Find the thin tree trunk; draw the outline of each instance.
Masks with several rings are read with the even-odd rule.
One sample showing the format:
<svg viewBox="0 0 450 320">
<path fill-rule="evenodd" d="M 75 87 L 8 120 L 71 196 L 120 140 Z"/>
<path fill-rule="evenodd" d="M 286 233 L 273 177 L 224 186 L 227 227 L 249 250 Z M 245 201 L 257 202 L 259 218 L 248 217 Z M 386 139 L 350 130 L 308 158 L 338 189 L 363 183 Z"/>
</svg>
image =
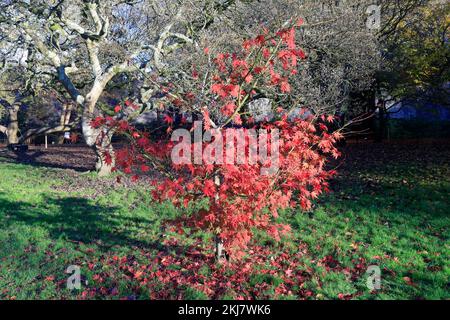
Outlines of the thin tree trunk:
<svg viewBox="0 0 450 320">
<path fill-rule="evenodd" d="M 64 144 L 65 137 L 65 133 L 64 132 L 60 134 L 57 139 L 57 144 L 60 145 Z"/>
<path fill-rule="evenodd" d="M 215 239 L 215 256 L 216 260 L 219 264 L 223 264 L 225 262 L 229 260 L 229 258 L 228 254 L 225 249 L 223 242 L 223 240 L 219 237 L 221 236 L 216 236 Z"/>
<path fill-rule="evenodd" d="M 16 104 L 15 104 L 8 108 L 9 120 L 7 130 L 8 145 L 15 144 L 19 143 L 19 139 L 18 134 L 19 131 L 18 116 L 20 106 Z"/>
<path fill-rule="evenodd" d="M 67 126 L 70 122 L 71 114 L 72 110 L 72 106 L 69 104 L 65 104 L 64 103 L 63 108 L 60 118 L 60 126 L 65 127 L 63 126 Z M 65 132 L 62 132 L 58 138 L 57 144 L 63 144 L 64 142 L 65 136 Z"/>
<path fill-rule="evenodd" d="M 215 242 L 215 255 L 216 261 L 220 264 L 221 264 L 229 260 L 229 256 L 225 249 L 224 242 L 223 244 L 223 239 L 218 235 L 216 235 L 214 240 Z M 218 190 L 220 186 L 220 179 L 219 175 L 215 175 L 214 180 L 214 181 L 217 188 Z M 219 199 L 219 193 L 217 193 L 214 200 L 218 201 Z"/>
</svg>

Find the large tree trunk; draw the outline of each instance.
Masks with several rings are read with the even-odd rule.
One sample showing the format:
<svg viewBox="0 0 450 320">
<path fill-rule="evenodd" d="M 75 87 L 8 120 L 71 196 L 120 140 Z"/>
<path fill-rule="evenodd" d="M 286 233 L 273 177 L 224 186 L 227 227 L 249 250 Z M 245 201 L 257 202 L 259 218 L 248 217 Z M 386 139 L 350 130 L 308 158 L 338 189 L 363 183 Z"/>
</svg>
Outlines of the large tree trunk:
<svg viewBox="0 0 450 320">
<path fill-rule="evenodd" d="M 0 133 L 2 133 L 6 138 L 7 136 L 7 127 L 5 127 L 1 125 L 0 126 Z"/>
<path fill-rule="evenodd" d="M 382 142 L 387 138 L 388 122 L 388 117 L 387 119 L 388 114 L 386 110 L 385 103 L 386 102 L 379 103 L 378 114 L 376 118 L 375 116 L 376 126 L 375 142 L 381 143 Z"/>
<path fill-rule="evenodd" d="M 99 176 L 106 176 L 110 175 L 115 165 L 115 156 L 113 147 L 111 143 L 112 134 L 104 133 L 106 134 L 100 134 L 99 139 L 100 141 L 95 145 L 94 149 L 97 155 L 96 170 Z"/>
<path fill-rule="evenodd" d="M 7 133 L 7 128 L 1 125 L 0 126 L 0 133 L 3 133 L 6 137 Z"/>
<path fill-rule="evenodd" d="M 20 106 L 16 104 L 14 104 L 9 108 L 7 108 L 9 116 L 9 120 L 7 130 L 8 145 L 13 144 L 15 144 L 19 143 L 19 139 L 18 134 L 19 131 L 18 116 Z"/>
<path fill-rule="evenodd" d="M 112 171 L 115 165 L 115 155 L 113 147 L 111 142 L 113 134 L 108 128 L 98 129 L 91 127 L 92 116 L 84 115 L 82 119 L 82 126 L 83 136 L 85 141 L 87 145 L 93 148 L 95 152 L 97 157 L 96 166 L 96 170 L 100 176 L 108 176 Z"/>
<path fill-rule="evenodd" d="M 97 156 L 96 169 L 100 177 L 110 175 L 115 165 L 115 156 L 113 147 L 111 142 L 114 131 L 109 128 L 93 128 L 91 124 L 96 115 L 98 115 L 98 111 L 96 108 L 96 104 L 106 85 L 107 81 L 95 81 L 91 90 L 84 100 L 83 102 L 82 129 L 84 139 L 87 145 L 93 148 Z"/>
</svg>

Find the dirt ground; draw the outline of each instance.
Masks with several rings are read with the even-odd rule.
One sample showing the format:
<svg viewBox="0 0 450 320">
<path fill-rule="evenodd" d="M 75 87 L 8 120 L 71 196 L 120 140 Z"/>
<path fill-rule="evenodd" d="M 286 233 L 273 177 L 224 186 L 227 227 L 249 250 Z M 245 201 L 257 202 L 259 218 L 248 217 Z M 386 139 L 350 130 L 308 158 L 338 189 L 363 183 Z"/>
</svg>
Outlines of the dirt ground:
<svg viewBox="0 0 450 320">
<path fill-rule="evenodd" d="M 14 152 L 10 151 L 4 147 L 0 149 L 0 157 L 9 160 L 32 165 L 43 166 L 57 168 L 70 169 L 81 172 L 95 169 L 95 154 L 92 149 L 84 145 L 59 145 L 57 146 L 49 146 L 47 150 L 41 146 L 30 146 L 28 152 Z"/>
<path fill-rule="evenodd" d="M 413 161 L 421 162 L 425 167 L 427 163 L 446 162 L 450 161 L 450 140 L 425 140 L 421 141 L 413 140 L 406 140 L 402 141 L 396 141 L 389 143 L 374 143 L 369 141 L 356 143 L 350 142 L 340 148 L 343 156 L 331 165 L 341 171 L 349 171 L 371 167 L 382 167 L 393 163 L 409 163 Z M 48 150 L 41 146 L 30 146 L 29 151 L 20 153 L 10 151 L 4 147 L 0 146 L 0 159 L 38 166 L 69 169 L 79 172 L 91 171 L 95 169 L 95 154 L 91 148 L 81 145 L 67 145 L 49 146 Z"/>
</svg>

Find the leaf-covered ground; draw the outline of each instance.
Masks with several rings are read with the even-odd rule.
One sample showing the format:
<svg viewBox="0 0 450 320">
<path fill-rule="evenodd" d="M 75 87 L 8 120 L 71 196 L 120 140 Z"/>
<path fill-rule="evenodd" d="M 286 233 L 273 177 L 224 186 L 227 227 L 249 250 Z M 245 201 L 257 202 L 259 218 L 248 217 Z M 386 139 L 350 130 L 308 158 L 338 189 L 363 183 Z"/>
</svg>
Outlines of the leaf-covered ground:
<svg viewBox="0 0 450 320">
<path fill-rule="evenodd" d="M 344 148 L 345 156 L 337 165 L 340 175 L 332 183 L 333 192 L 319 201 L 312 212 L 284 212 L 280 218 L 292 226 L 293 234 L 279 243 L 259 234 L 244 259 L 230 265 L 219 266 L 214 263 L 210 235 L 187 230 L 182 234 L 172 232 L 166 221 L 183 214 L 170 206 L 152 204 L 145 182 L 134 185 L 117 183 L 115 178 L 100 179 L 91 174 L 76 172 L 91 168 L 91 159 L 80 159 L 83 150 L 64 149 L 65 155 L 47 150 L 33 150 L 24 158 L 18 159 L 6 152 L 0 153 L 0 299 L 180 299 L 400 299 L 450 299 L 449 272 L 450 178 L 450 143 L 419 144 L 369 144 L 350 144 Z M 79 291 L 66 289 L 68 275 L 64 272 L 71 264 L 81 267 L 82 287 Z M 367 279 L 366 270 L 370 264 L 381 268 L 381 290 L 371 292 L 366 285 Z M 63 169 L 65 156 L 72 169 Z"/>
</svg>

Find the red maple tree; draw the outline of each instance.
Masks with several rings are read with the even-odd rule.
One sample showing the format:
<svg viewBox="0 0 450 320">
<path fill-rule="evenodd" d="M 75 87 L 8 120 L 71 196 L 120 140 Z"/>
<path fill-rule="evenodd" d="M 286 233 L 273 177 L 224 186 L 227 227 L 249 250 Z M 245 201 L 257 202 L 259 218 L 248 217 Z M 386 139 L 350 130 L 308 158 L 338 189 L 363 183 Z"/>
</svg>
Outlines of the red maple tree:
<svg viewBox="0 0 450 320">
<path fill-rule="evenodd" d="M 138 131 L 125 120 L 119 120 L 115 117 L 97 118 L 91 123 L 95 127 L 103 126 L 111 127 L 130 138 L 130 144 L 116 152 L 116 165 L 118 169 L 137 178 L 138 173 L 154 169 L 165 174 L 152 182 L 152 196 L 159 201 L 171 201 L 174 205 L 187 207 L 191 202 L 206 201 L 208 207 L 178 222 L 178 226 L 189 225 L 212 232 L 216 240 L 216 253 L 219 260 L 229 256 L 238 258 L 251 239 L 255 229 L 264 230 L 277 240 L 289 231 L 290 226 L 277 222 L 280 209 L 300 207 L 305 210 L 310 209 L 314 199 L 327 190 L 327 179 L 335 172 L 325 169 L 327 158 L 340 156 L 335 144 L 342 136 L 338 131 L 331 133 L 328 127 L 334 120 L 333 115 L 314 115 L 305 107 L 301 108 L 297 118 L 291 119 L 286 111 L 287 107 L 281 103 L 274 107 L 273 119 L 256 123 L 248 109 L 248 104 L 263 93 L 269 97 L 289 96 L 291 89 L 290 78 L 297 75 L 298 62 L 306 58 L 305 52 L 297 47 L 295 33 L 301 22 L 295 26 L 282 29 L 272 35 L 266 30 L 255 38 L 244 41 L 240 52 L 217 54 L 213 59 L 214 70 L 210 74 L 210 88 L 205 105 L 202 109 L 204 131 L 226 137 L 219 150 L 208 154 L 202 153 L 202 163 L 174 164 L 171 157 L 176 143 L 164 137 L 154 137 L 150 133 Z M 274 158 L 268 156 L 264 161 L 250 162 L 248 157 L 255 142 L 248 133 L 253 129 L 262 129 L 269 134 L 265 142 L 267 149 L 277 143 L 277 165 L 275 170 L 267 174 L 261 174 L 262 170 L 273 165 Z M 232 161 L 214 162 L 220 152 L 224 158 L 231 156 L 226 151 L 227 142 L 244 145 L 246 160 L 238 164 Z M 172 94 L 170 100 L 172 106 L 180 107 L 194 103 L 195 94 L 190 92 L 186 94 Z M 216 140 L 206 142 L 202 140 L 190 144 L 191 150 L 207 150 Z M 240 126 L 244 135 L 228 138 L 224 132 L 231 126 Z M 174 119 L 167 114 L 164 119 L 168 126 L 167 134 L 174 129 Z M 276 131 L 279 135 L 278 143 L 269 136 Z M 219 126 L 212 120 L 210 114 L 221 120 Z M 193 79 L 200 78 L 197 71 L 193 71 Z M 211 56 L 211 50 L 205 49 L 205 54 Z M 231 157 L 235 160 L 239 155 L 232 153 Z M 165 92 L 169 92 L 170 88 L 165 87 Z M 119 106 L 116 111 L 123 111 Z"/>
</svg>

